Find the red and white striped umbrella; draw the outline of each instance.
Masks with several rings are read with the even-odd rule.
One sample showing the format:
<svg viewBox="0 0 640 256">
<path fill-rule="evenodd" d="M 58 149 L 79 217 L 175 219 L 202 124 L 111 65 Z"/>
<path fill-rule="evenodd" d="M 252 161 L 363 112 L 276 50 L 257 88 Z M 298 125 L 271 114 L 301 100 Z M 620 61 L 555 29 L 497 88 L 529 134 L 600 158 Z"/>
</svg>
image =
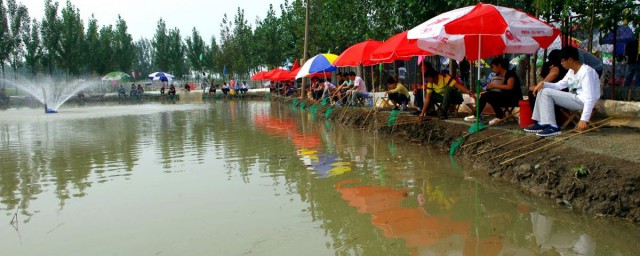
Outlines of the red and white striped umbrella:
<svg viewBox="0 0 640 256">
<path fill-rule="evenodd" d="M 465 57 L 470 60 L 475 60 L 508 53 L 532 53 L 541 48 L 546 48 L 558 34 L 552 26 L 524 12 L 512 8 L 496 6 L 489 4 L 480 3 L 475 6 L 466 7 L 453 10 L 439 15 L 410 30 L 407 35 L 407 39 L 418 39 L 418 46 L 424 50 L 460 61 Z"/>
</svg>

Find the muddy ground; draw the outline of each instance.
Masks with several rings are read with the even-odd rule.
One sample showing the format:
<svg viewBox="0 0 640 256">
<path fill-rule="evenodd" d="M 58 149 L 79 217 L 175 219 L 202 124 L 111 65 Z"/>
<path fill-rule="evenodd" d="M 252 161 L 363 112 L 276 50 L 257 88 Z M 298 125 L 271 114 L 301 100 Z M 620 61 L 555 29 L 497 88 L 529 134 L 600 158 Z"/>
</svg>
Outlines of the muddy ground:
<svg viewBox="0 0 640 256">
<path fill-rule="evenodd" d="M 471 162 L 476 169 L 486 173 L 491 179 L 512 183 L 535 195 L 553 199 L 558 203 L 590 216 L 615 217 L 640 223 L 640 150 L 640 132 L 636 129 L 606 126 L 596 130 L 579 134 L 566 129 L 561 136 L 550 138 L 539 138 L 532 134 L 525 133 L 514 123 L 491 127 L 466 137 L 465 141 L 455 153 L 456 157 Z M 304 108 L 321 117 L 353 127 L 361 127 L 406 138 L 411 138 L 412 142 L 434 145 L 449 154 L 452 143 L 467 134 L 470 125 L 462 122 L 460 117 L 442 121 L 435 118 L 423 121 L 408 113 L 401 113 L 394 125 L 388 126 L 389 111 L 373 112 L 369 109 L 336 107 L 326 114 L 330 106 L 315 105 L 305 100 Z M 272 97 L 275 101 L 300 107 L 300 101 L 289 98 Z"/>
</svg>

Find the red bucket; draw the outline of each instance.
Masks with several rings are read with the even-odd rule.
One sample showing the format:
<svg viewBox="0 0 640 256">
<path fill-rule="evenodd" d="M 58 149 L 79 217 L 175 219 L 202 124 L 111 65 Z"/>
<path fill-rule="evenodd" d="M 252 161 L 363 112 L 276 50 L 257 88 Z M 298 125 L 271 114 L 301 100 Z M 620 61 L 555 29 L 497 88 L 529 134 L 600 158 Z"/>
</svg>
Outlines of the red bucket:
<svg viewBox="0 0 640 256">
<path fill-rule="evenodd" d="M 519 110 L 520 108 L 519 117 L 520 117 L 519 126 L 523 128 L 527 127 L 535 123 L 532 119 L 532 111 L 530 107 L 529 102 L 528 100 L 520 100 L 519 103 Z"/>
</svg>

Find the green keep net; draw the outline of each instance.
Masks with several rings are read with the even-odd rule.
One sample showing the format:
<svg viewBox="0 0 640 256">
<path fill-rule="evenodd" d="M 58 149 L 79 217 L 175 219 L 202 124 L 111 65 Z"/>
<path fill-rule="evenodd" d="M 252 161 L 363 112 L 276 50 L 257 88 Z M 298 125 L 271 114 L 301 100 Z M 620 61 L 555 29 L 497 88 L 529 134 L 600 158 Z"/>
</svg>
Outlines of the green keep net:
<svg viewBox="0 0 640 256">
<path fill-rule="evenodd" d="M 392 110 L 390 113 L 390 115 L 387 122 L 387 126 L 393 126 L 395 124 L 399 117 L 400 111 L 398 110 Z"/>
<path fill-rule="evenodd" d="M 318 105 L 312 105 L 309 109 L 312 115 L 315 115 L 316 114 L 319 107 Z"/>
<path fill-rule="evenodd" d="M 325 112 L 325 118 L 329 118 L 329 117 L 332 112 L 334 108 L 333 106 L 329 107 Z"/>
<path fill-rule="evenodd" d="M 328 103 L 329 98 L 323 98 L 322 103 L 321 101 L 321 106 L 326 106 Z"/>
</svg>

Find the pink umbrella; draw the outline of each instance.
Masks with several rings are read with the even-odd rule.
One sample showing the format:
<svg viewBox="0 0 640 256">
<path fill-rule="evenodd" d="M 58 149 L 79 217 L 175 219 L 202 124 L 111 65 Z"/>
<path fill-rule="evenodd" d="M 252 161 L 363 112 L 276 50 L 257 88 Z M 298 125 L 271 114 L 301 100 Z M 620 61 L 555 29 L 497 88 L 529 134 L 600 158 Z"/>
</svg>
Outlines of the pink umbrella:
<svg viewBox="0 0 640 256">
<path fill-rule="evenodd" d="M 439 15 L 410 30 L 406 36 L 410 39 L 418 39 L 418 46 L 425 50 L 460 61 L 465 57 L 470 60 L 477 60 L 507 53 L 533 53 L 539 49 L 548 47 L 554 34 L 554 27 L 528 14 L 516 9 L 480 3 L 475 6 L 471 6 L 453 10 Z"/>
</svg>

